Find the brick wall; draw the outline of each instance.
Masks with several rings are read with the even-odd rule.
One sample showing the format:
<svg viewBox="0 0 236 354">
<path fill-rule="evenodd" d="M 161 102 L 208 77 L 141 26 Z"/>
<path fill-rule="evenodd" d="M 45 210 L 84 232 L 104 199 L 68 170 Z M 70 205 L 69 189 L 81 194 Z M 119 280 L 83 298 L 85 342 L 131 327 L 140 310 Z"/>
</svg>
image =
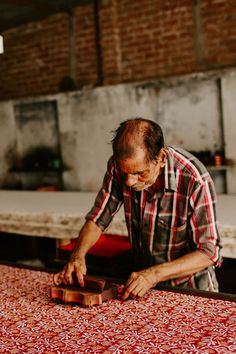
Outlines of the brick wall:
<svg viewBox="0 0 236 354">
<path fill-rule="evenodd" d="M 94 86 L 161 78 L 236 66 L 236 0 L 167 0 L 163 1 L 153 0 L 99 0 L 96 17 L 93 3 L 79 6 L 74 11 L 73 18 L 65 13 L 54 15 L 41 21 L 29 23 L 18 28 L 9 30 L 3 33 L 5 42 L 5 53 L 0 56 L 0 99 L 4 99 L 49 93 L 54 93 L 64 89 L 62 83 L 65 77 L 71 77 L 78 88 L 86 86 Z"/>
<path fill-rule="evenodd" d="M 203 45 L 204 49 L 204 59 L 206 68 L 219 68 L 236 65 L 236 0 L 208 0 L 206 1 L 202 1 L 201 10 L 202 29 L 204 33 L 204 41 Z"/>
<path fill-rule="evenodd" d="M 79 86 L 90 85 L 94 86 L 97 82 L 98 79 L 97 74 L 97 64 L 96 43 L 95 24 L 94 13 L 94 9 L 92 5 L 88 5 L 86 6 L 81 6 L 77 8 L 75 13 L 76 19 L 75 33 L 76 41 L 75 43 L 76 47 L 76 58 L 75 56 L 76 64 L 76 76 L 75 80 L 77 81 Z"/>
<path fill-rule="evenodd" d="M 22 97 L 33 94 L 55 92 L 58 87 L 60 78 L 68 74 L 68 21 L 65 15 L 60 14 L 43 21 L 30 24 L 8 31 L 4 35 L 4 39 L 5 53 L 0 56 L 0 94 L 1 98 Z"/>
</svg>

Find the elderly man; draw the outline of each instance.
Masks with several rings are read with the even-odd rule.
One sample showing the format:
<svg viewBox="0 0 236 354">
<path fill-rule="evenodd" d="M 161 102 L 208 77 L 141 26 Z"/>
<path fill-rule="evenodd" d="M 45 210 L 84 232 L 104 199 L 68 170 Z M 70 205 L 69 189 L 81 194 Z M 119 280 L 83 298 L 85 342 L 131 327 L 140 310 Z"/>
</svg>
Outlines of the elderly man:
<svg viewBox="0 0 236 354">
<path fill-rule="evenodd" d="M 218 291 L 218 287 L 213 266 L 220 265 L 220 240 L 216 222 L 214 185 L 205 167 L 192 155 L 182 149 L 165 146 L 162 130 L 159 125 L 152 121 L 140 118 L 123 121 L 116 131 L 112 142 L 113 154 L 109 161 L 102 187 L 98 194 L 93 207 L 86 217 L 86 222 L 80 233 L 77 244 L 71 256 L 69 261 L 61 272 L 55 275 L 54 280 L 56 284 L 62 283 L 69 284 L 73 282 L 72 273 L 76 275 L 79 283 L 83 286 L 83 276 L 86 272 L 85 256 L 87 252 L 95 243 L 101 234 L 108 226 L 121 205 L 124 204 L 125 216 L 135 262 L 135 271 L 130 274 L 123 295 L 123 299 L 130 297 L 142 296 L 151 288 L 155 287 L 159 283 L 176 286 L 196 288 L 204 290 Z"/>
</svg>

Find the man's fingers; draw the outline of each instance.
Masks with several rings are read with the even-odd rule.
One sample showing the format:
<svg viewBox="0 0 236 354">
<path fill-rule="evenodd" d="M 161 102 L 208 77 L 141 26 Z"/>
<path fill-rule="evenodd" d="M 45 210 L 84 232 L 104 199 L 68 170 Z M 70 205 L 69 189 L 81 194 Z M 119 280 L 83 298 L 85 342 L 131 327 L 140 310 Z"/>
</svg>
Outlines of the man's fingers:
<svg viewBox="0 0 236 354">
<path fill-rule="evenodd" d="M 144 288 L 140 290 L 137 295 L 138 297 L 142 297 L 146 294 L 145 293 L 150 289 Z"/>
<path fill-rule="evenodd" d="M 81 285 L 79 286 L 84 286 L 84 276 L 87 272 L 85 260 L 83 259 L 75 259 L 77 260 L 72 260 L 68 262 L 65 266 L 62 271 L 54 275 L 53 280 L 55 285 L 66 284 L 64 285 L 69 285 L 74 283 L 74 281 L 79 283 Z"/>
<path fill-rule="evenodd" d="M 122 296 L 122 300 L 125 300 L 129 298 L 130 297 L 130 293 L 128 289 L 126 289 Z"/>
<path fill-rule="evenodd" d="M 56 273 L 55 275 L 54 273 L 53 280 L 54 284 L 58 286 L 59 285 L 63 282 L 61 278 L 61 273 Z"/>
<path fill-rule="evenodd" d="M 68 266 L 65 268 L 60 272 L 54 275 L 53 280 L 56 286 L 57 285 L 63 284 L 62 283 L 66 285 L 71 284 L 73 283 L 72 272 L 73 274 L 73 269 L 70 269 L 72 268 Z"/>
<path fill-rule="evenodd" d="M 84 285 L 84 274 L 85 276 L 87 272 L 86 265 L 83 263 L 78 263 L 80 264 L 76 264 L 74 268 L 74 272 L 78 282 L 82 288 Z"/>
<path fill-rule="evenodd" d="M 135 287 L 130 287 L 126 288 L 122 296 L 122 299 L 125 300 L 129 298 L 134 299 L 136 297 L 143 297 L 145 294 L 149 289 L 150 288 L 144 287 L 140 284 L 136 284 L 138 285 Z"/>
<path fill-rule="evenodd" d="M 138 284 L 134 281 L 127 287 L 126 288 L 122 296 L 122 299 L 125 300 L 129 298 L 129 297 L 134 299 L 137 294 Z"/>
<path fill-rule="evenodd" d="M 134 272 L 132 272 L 129 277 L 127 281 L 125 286 L 128 288 L 130 285 L 132 283 L 137 279 L 138 275 L 138 273 Z"/>
<path fill-rule="evenodd" d="M 72 284 L 73 284 L 73 276 L 72 278 L 73 270 L 73 266 L 72 266 L 69 264 L 68 263 L 62 272 L 63 282 L 63 283 L 67 285 Z"/>
<path fill-rule="evenodd" d="M 86 273 L 86 269 L 83 273 L 80 268 L 75 270 L 75 274 L 79 284 L 80 284 L 81 287 L 85 286 L 84 285 L 84 276 Z"/>
<path fill-rule="evenodd" d="M 137 274 L 136 272 L 132 272 L 127 281 L 125 286 L 125 290 L 122 296 L 122 299 L 125 300 L 129 298 L 130 297 L 135 297 L 134 290 L 137 285 L 136 280 L 137 282 Z"/>
<path fill-rule="evenodd" d="M 122 296 L 122 299 L 125 300 L 129 298 L 141 297 L 145 295 L 145 294 L 152 286 L 148 280 L 148 278 L 139 272 L 132 272 L 126 283 L 125 290 Z"/>
<path fill-rule="evenodd" d="M 81 272 L 77 272 L 76 274 L 79 285 L 82 287 L 84 286 L 84 278 L 82 273 Z"/>
<path fill-rule="evenodd" d="M 59 285 L 63 283 L 63 284 L 68 285 L 73 284 L 76 278 L 76 279 L 80 285 L 80 286 L 84 286 L 84 274 L 86 274 L 86 265 L 82 265 L 82 264 L 77 265 L 74 263 L 68 263 L 62 271 L 54 275 L 53 280 L 55 285 Z M 75 277 L 73 277 L 73 273 L 74 275 Z"/>
</svg>

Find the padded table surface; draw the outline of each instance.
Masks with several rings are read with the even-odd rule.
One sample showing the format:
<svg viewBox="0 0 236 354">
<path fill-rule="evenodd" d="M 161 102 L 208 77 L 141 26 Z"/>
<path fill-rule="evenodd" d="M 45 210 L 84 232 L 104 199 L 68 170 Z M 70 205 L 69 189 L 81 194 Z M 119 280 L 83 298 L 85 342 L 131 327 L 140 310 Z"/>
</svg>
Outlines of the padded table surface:
<svg viewBox="0 0 236 354">
<path fill-rule="evenodd" d="M 69 239 L 76 238 L 85 221 L 85 216 L 93 205 L 97 193 L 81 192 L 50 192 L 28 191 L 0 191 L 0 231 L 4 232 L 15 233 L 24 235 L 50 237 L 60 239 Z M 119 235 L 127 235 L 127 229 L 122 210 L 115 217 L 110 226 L 108 232 Z"/>
<path fill-rule="evenodd" d="M 5 265 L 0 265 L 1 280 L 0 285 L 0 353 L 62 354 L 97 353 L 105 354 L 114 353 L 123 353 L 127 354 L 136 353 L 199 353 L 203 354 L 236 353 L 236 303 L 227 301 L 159 290 L 150 290 L 145 297 L 135 300 L 123 301 L 119 299 L 114 299 L 92 308 L 84 308 L 77 305 L 58 304 L 49 299 L 49 289 L 52 282 L 52 274 L 28 269 L 22 269 Z"/>
</svg>

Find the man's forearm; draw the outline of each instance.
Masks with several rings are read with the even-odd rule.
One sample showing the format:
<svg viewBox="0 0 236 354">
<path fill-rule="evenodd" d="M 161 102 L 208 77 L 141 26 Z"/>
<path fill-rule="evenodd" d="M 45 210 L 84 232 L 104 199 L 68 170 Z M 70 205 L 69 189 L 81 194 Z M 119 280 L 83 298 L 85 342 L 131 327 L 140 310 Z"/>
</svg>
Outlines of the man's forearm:
<svg viewBox="0 0 236 354">
<path fill-rule="evenodd" d="M 89 220 L 90 221 L 86 221 L 79 234 L 78 240 L 74 249 L 72 253 L 71 258 L 74 259 L 80 257 L 85 257 L 86 254 L 91 247 L 96 243 L 99 238 L 101 234 L 101 230 L 94 222 Z"/>
<path fill-rule="evenodd" d="M 158 283 L 164 281 L 176 278 L 193 274 L 202 270 L 214 264 L 213 263 L 208 256 L 201 252 L 197 250 L 193 252 L 185 255 L 175 260 L 158 265 L 152 267 Z"/>
</svg>

